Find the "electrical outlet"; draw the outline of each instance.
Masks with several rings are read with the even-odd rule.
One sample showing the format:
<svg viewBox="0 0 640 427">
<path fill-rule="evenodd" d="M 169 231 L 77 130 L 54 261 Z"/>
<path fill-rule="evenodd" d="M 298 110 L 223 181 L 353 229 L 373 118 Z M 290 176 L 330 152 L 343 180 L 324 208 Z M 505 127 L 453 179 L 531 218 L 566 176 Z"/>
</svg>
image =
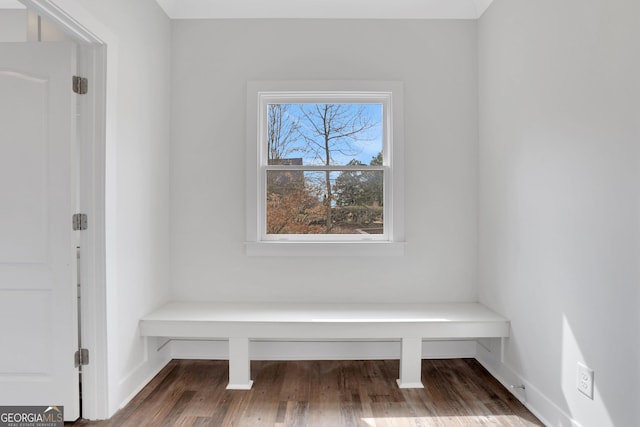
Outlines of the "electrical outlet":
<svg viewBox="0 0 640 427">
<path fill-rule="evenodd" d="M 578 390 L 589 398 L 593 400 L 594 384 L 594 371 L 578 361 L 577 368 L 577 386 Z"/>
</svg>

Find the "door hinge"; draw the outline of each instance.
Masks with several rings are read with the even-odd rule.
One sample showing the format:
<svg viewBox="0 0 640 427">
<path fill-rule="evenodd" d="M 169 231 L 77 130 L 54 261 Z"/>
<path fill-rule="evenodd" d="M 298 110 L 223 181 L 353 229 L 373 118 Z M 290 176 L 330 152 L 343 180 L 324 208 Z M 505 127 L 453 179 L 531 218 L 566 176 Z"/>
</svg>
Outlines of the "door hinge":
<svg viewBox="0 0 640 427">
<path fill-rule="evenodd" d="M 85 366 L 89 364 L 89 350 L 87 349 L 82 348 L 75 352 L 74 357 L 74 366 L 77 368 L 81 366 Z"/>
<path fill-rule="evenodd" d="M 88 90 L 88 79 L 83 77 L 77 76 L 73 76 L 72 79 L 72 88 L 74 93 L 82 95 L 87 94 Z"/>
<path fill-rule="evenodd" d="M 86 230 L 87 228 L 87 215 L 85 214 L 77 213 L 79 214 L 74 214 L 72 218 L 72 222 L 73 230 L 76 231 Z"/>
</svg>

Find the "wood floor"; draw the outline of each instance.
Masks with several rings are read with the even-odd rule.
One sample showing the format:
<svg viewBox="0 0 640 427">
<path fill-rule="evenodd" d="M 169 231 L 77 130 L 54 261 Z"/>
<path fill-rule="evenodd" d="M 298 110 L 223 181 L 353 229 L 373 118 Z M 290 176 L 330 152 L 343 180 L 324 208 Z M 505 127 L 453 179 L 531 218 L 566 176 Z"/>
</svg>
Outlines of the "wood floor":
<svg viewBox="0 0 640 427">
<path fill-rule="evenodd" d="M 74 427 L 97 426 L 103 427 L 128 426 L 302 426 L 353 427 L 409 426 L 543 426 L 539 421 L 474 359 L 451 359 L 447 360 L 422 360 L 424 389 L 399 389 L 396 384 L 399 364 L 398 360 L 378 361 L 300 361 L 290 362 L 252 361 L 251 366 L 254 385 L 251 391 L 229 391 L 225 389 L 228 378 L 228 366 L 226 361 L 173 360 L 125 407 L 110 420 L 99 422 L 79 421 L 69 425 Z"/>
</svg>

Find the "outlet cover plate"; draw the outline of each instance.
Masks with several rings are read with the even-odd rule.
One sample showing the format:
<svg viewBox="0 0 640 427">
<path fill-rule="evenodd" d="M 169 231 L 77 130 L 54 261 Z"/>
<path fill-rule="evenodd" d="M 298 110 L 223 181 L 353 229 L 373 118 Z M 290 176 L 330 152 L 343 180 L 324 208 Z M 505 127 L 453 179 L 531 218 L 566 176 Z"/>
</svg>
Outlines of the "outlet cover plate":
<svg viewBox="0 0 640 427">
<path fill-rule="evenodd" d="M 578 362 L 577 373 L 577 387 L 579 391 L 589 398 L 593 400 L 594 390 L 594 371 L 582 363 Z"/>
</svg>

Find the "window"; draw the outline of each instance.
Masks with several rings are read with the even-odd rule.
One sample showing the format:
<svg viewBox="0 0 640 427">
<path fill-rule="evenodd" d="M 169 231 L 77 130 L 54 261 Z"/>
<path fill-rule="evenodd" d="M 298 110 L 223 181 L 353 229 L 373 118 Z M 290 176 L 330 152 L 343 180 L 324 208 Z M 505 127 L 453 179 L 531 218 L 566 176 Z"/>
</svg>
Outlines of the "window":
<svg viewBox="0 0 640 427">
<path fill-rule="evenodd" d="M 247 255 L 402 255 L 404 238 L 403 215 L 402 85 L 396 82 L 250 82 L 248 86 L 247 111 Z"/>
</svg>

